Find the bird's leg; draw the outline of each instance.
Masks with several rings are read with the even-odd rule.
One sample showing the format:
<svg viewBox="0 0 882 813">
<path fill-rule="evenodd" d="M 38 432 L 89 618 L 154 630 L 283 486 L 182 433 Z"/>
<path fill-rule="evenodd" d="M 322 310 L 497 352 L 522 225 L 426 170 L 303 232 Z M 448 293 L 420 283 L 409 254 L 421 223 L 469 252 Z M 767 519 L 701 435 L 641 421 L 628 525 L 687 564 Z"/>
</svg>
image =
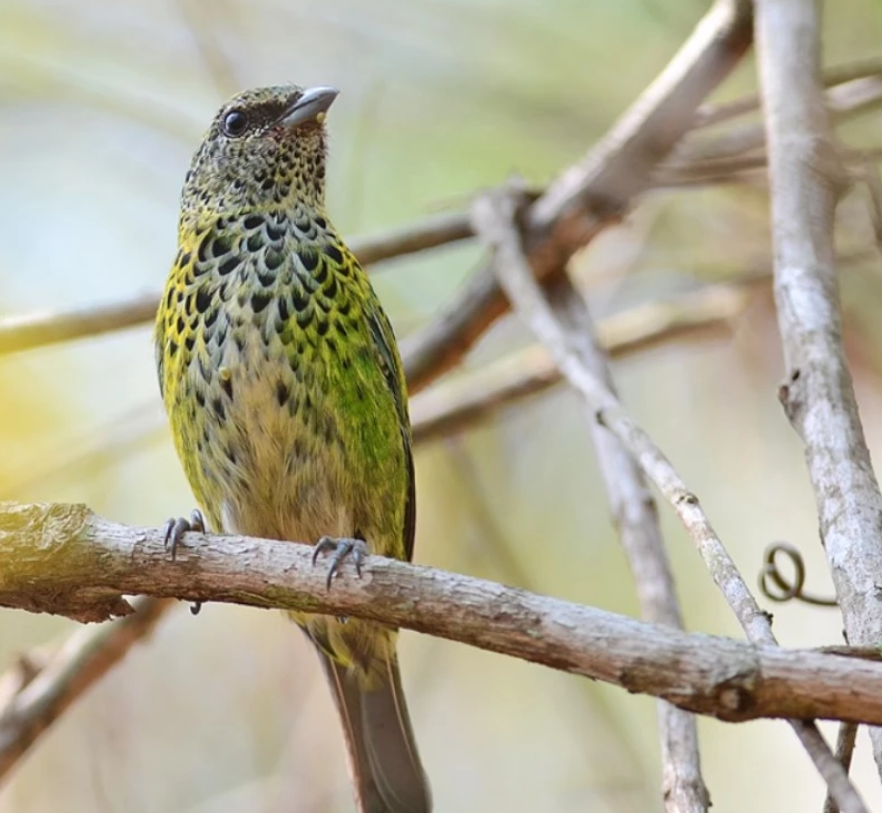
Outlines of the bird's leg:
<svg viewBox="0 0 882 813">
<path fill-rule="evenodd" d="M 177 549 L 185 533 L 190 532 L 206 533 L 206 527 L 203 513 L 198 509 L 192 509 L 189 519 L 181 517 L 167 519 L 164 528 L 164 547 L 170 551 L 172 560 L 176 559 Z M 201 611 L 202 602 L 195 602 L 190 605 L 190 610 L 193 615 L 197 615 Z"/>
<path fill-rule="evenodd" d="M 333 554 L 328 568 L 326 585 L 329 590 L 334 576 L 339 574 L 339 566 L 347 557 L 351 556 L 354 563 L 357 575 L 360 579 L 362 572 L 362 564 L 368 553 L 368 547 L 364 540 L 356 538 L 322 536 L 315 545 L 312 560 L 313 567 L 315 566 L 318 556 L 322 553 L 333 549 Z"/>
</svg>

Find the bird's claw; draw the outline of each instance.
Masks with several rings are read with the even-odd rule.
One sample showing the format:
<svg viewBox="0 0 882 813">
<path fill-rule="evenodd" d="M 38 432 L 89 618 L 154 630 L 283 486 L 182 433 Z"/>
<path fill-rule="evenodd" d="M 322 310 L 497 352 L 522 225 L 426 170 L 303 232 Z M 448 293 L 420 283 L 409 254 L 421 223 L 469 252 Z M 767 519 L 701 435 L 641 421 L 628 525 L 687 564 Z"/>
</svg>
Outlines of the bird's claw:
<svg viewBox="0 0 882 813">
<path fill-rule="evenodd" d="M 339 574 L 340 565 L 350 555 L 355 566 L 357 576 L 361 579 L 362 571 L 362 565 L 368 553 L 367 543 L 360 539 L 344 537 L 339 538 L 324 536 L 315 544 L 312 559 L 314 567 L 320 554 L 329 550 L 334 550 L 330 561 L 327 574 L 326 587 L 330 590 L 333 578 Z"/>
<path fill-rule="evenodd" d="M 185 533 L 190 532 L 206 533 L 206 527 L 203 513 L 198 509 L 194 509 L 191 513 L 189 519 L 181 517 L 167 519 L 164 528 L 164 548 L 170 552 L 172 561 L 176 560 L 177 550 Z M 201 611 L 202 602 L 193 602 L 190 607 L 191 614 L 196 615 Z"/>
<path fill-rule="evenodd" d="M 177 550 L 185 533 L 191 532 L 206 533 L 206 528 L 203 515 L 199 509 L 194 509 L 191 513 L 189 519 L 181 517 L 167 519 L 164 528 L 164 547 L 170 552 L 172 560 L 176 559 Z"/>
</svg>

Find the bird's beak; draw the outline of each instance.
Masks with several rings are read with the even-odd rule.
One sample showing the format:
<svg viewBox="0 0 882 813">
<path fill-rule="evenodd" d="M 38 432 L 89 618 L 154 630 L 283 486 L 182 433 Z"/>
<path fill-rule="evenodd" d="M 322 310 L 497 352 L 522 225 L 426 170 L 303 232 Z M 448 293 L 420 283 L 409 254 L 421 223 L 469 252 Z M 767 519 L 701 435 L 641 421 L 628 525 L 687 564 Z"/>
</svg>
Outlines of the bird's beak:
<svg viewBox="0 0 882 813">
<path fill-rule="evenodd" d="M 282 117 L 280 123 L 289 127 L 294 127 L 309 122 L 320 122 L 324 115 L 339 93 L 338 89 L 328 86 L 320 86 L 305 90 L 292 104 Z"/>
</svg>

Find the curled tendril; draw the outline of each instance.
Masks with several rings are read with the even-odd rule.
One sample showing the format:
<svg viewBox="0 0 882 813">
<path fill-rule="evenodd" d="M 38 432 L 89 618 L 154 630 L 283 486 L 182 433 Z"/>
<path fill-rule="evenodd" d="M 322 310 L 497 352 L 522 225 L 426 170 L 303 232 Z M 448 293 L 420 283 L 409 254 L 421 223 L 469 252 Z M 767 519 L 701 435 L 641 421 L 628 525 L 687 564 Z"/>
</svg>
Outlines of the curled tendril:
<svg viewBox="0 0 882 813">
<path fill-rule="evenodd" d="M 776 542 L 767 547 L 764 554 L 764 563 L 759 575 L 759 587 L 763 594 L 771 600 L 777 602 L 786 602 L 794 599 L 811 605 L 829 607 L 837 606 L 836 600 L 819 597 L 804 592 L 805 575 L 805 565 L 802 555 L 797 548 L 787 542 Z M 782 573 L 779 567 L 780 556 L 786 558 L 793 570 L 792 581 Z"/>
</svg>

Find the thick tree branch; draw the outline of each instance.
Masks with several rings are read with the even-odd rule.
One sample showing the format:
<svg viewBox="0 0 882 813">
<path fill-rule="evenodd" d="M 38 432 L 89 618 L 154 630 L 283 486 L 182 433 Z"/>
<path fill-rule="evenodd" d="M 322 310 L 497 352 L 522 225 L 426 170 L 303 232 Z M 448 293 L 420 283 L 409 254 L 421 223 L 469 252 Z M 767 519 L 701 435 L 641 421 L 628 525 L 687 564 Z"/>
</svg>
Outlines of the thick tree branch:
<svg viewBox="0 0 882 813">
<path fill-rule="evenodd" d="M 849 644 L 870 644 L 882 641 L 882 604 L 877 596 L 882 579 L 882 499 L 862 429 L 851 377 L 844 354 L 833 241 L 834 215 L 844 177 L 820 87 L 820 37 L 819 4 L 802 0 L 757 0 L 758 59 L 769 149 L 773 237 L 775 256 L 775 295 L 788 379 L 779 392 L 785 412 L 804 443 L 807 466 L 816 498 L 821 538 L 828 557 Z M 882 730 L 870 731 L 877 767 L 882 774 Z"/>
<path fill-rule="evenodd" d="M 768 615 L 761 610 L 693 493 L 687 487 L 668 460 L 647 434 L 627 416 L 617 398 L 592 372 L 559 324 L 552 308 L 545 300 L 531 269 L 518 227 L 518 209 L 515 194 L 498 193 L 480 198 L 472 211 L 476 229 L 495 252 L 494 264 L 501 284 L 513 305 L 534 333 L 546 346 L 563 374 L 595 413 L 597 422 L 609 429 L 629 452 L 672 506 L 701 554 L 713 577 L 751 641 L 771 645 L 776 644 Z M 841 809 L 855 812 L 866 810 L 841 765 L 824 742 L 814 723 L 793 718 L 789 722 L 825 780 Z"/>
<path fill-rule="evenodd" d="M 688 633 L 482 580 L 371 555 L 359 580 L 348 566 L 329 592 L 325 585 L 325 567 L 312 565 L 313 546 L 290 542 L 188 533 L 173 562 L 164 548 L 162 529 L 123 526 L 103 519 L 79 505 L 18 505 L 0 502 L 0 542 L 7 554 L 0 563 L 0 605 L 38 612 L 52 612 L 83 620 L 104 620 L 115 614 L 131 614 L 125 594 L 224 602 L 366 618 L 457 641 L 615 684 L 629 691 L 655 695 L 691 711 L 734 722 L 769 717 L 792 716 L 855 720 L 882 725 L 882 663 L 810 650 L 784 650 L 774 646 L 748 644 L 716 636 Z"/>
</svg>

